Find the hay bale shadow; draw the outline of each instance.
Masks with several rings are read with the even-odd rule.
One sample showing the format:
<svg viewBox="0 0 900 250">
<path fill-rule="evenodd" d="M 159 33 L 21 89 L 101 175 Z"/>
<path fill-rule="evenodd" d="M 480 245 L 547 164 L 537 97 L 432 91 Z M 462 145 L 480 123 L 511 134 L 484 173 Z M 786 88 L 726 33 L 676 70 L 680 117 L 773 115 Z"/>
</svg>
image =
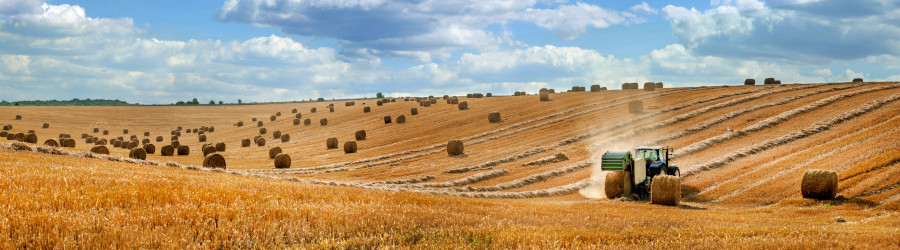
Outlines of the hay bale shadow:
<svg viewBox="0 0 900 250">
<path fill-rule="evenodd" d="M 468 156 L 468 154 L 462 153 L 464 154 L 454 155 L 449 157 L 456 158 L 460 158 L 458 159 L 467 158 Z"/>
</svg>

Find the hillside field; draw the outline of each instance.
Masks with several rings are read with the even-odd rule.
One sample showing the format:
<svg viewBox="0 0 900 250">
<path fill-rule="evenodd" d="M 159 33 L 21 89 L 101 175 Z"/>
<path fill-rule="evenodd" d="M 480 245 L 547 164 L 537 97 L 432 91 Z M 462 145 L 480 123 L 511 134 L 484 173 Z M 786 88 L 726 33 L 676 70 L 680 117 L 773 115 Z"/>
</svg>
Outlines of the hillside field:
<svg viewBox="0 0 900 250">
<path fill-rule="evenodd" d="M 387 247 L 396 246 L 439 248 L 560 248 L 628 247 L 679 248 L 897 248 L 900 240 L 900 83 L 830 83 L 741 86 L 725 86 L 555 93 L 543 102 L 535 94 L 522 96 L 457 97 L 469 107 L 462 110 L 435 93 L 435 102 L 428 108 L 410 98 L 362 99 L 347 107 L 345 101 L 244 105 L 27 107 L 0 107 L 0 124 L 12 125 L 6 133 L 36 132 L 37 144 L 0 140 L 0 248 L 175 248 Z M 599 170 L 599 158 L 606 151 L 656 145 L 674 147 L 673 161 L 681 168 L 682 205 L 674 207 L 654 205 L 645 200 L 606 199 L 603 189 L 605 173 Z M 800 185 L 804 172 L 815 168 L 838 172 L 838 198 L 824 201 L 801 198 Z M 130 150 L 107 144 L 110 155 L 91 154 L 89 138 L 131 140 L 153 143 L 157 151 L 142 160 L 128 159 Z M 226 170 L 203 168 L 202 144 L 225 143 Z M 189 147 L 189 155 L 162 156 L 159 149 L 175 140 Z M 289 168 L 276 168 L 268 152 L 275 146 L 291 158 Z M 72 135 L 75 147 L 43 147 L 45 139 L 59 139 L 61 134 Z M 449 156 L 445 145 L 452 139 L 464 142 L 464 155 Z M 636 99 L 643 102 L 643 112 L 630 113 L 627 105 Z M 243 139 L 265 138 L 265 145 L 242 146 Z M 355 141 L 359 151 L 345 154 L 344 142 Z M 501 122 L 488 122 L 490 112 L 500 112 Z M 337 138 L 338 148 L 326 148 L 327 138 Z M 203 134 L 205 141 L 192 129 L 210 128 Z M 365 130 L 365 139 L 354 138 L 359 130 Z M 274 138 L 275 131 L 290 138 Z M 396 122 L 401 114 L 407 122 Z"/>
</svg>

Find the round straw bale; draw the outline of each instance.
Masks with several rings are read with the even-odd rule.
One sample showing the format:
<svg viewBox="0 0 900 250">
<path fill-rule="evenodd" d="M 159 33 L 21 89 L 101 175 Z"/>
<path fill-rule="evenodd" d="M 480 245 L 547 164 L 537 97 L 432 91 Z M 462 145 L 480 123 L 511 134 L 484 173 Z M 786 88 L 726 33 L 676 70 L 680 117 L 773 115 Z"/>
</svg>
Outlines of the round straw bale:
<svg viewBox="0 0 900 250">
<path fill-rule="evenodd" d="M 34 130 L 28 130 L 27 133 L 29 134 L 33 134 L 37 132 Z"/>
<path fill-rule="evenodd" d="M 49 128 L 50 124 L 49 126 L 49 123 L 43 123 L 42 128 L 47 129 L 45 128 Z"/>
<path fill-rule="evenodd" d="M 764 85 L 767 85 L 774 84 L 775 80 L 774 78 L 765 78 L 764 81 Z"/>
<path fill-rule="evenodd" d="M 35 144 L 38 142 L 38 138 L 37 138 L 36 134 L 32 133 L 28 133 L 30 134 L 25 135 L 24 140 L 24 142 L 29 143 Z"/>
<path fill-rule="evenodd" d="M 274 157 L 274 162 L 275 168 L 290 168 L 291 164 L 291 159 L 289 155 L 282 153 L 278 154 Z"/>
<path fill-rule="evenodd" d="M 94 145 L 107 145 L 108 143 L 107 139 L 102 139 L 95 141 Z"/>
<path fill-rule="evenodd" d="M 473 94 L 469 93 L 465 96 L 468 98 L 473 98 Z"/>
<path fill-rule="evenodd" d="M 147 153 L 146 152 L 143 148 L 138 147 L 130 150 L 129 154 L 129 158 L 132 158 L 142 160 L 146 160 Z"/>
<path fill-rule="evenodd" d="M 346 141 L 344 145 L 344 149 L 345 153 L 356 153 L 357 151 L 357 145 L 356 141 Z"/>
<path fill-rule="evenodd" d="M 112 143 L 113 146 L 116 147 L 121 147 L 123 142 L 118 140 L 113 140 Z"/>
<path fill-rule="evenodd" d="M 201 150 L 204 156 L 206 156 L 210 154 L 215 153 L 216 151 L 215 147 L 211 145 L 203 145 Z"/>
<path fill-rule="evenodd" d="M 645 91 L 654 91 L 656 87 L 655 83 L 651 82 L 645 82 L 643 87 Z"/>
<path fill-rule="evenodd" d="M 453 97 L 447 100 L 451 101 L 447 104 L 458 104 L 459 102 L 458 98 L 457 97 Z"/>
<path fill-rule="evenodd" d="M 108 130 L 104 130 L 102 134 L 104 135 L 108 135 L 109 133 L 109 131 Z"/>
<path fill-rule="evenodd" d="M 24 141 L 25 134 L 23 133 L 16 133 L 14 137 L 16 141 Z"/>
<path fill-rule="evenodd" d="M 464 154 L 464 145 L 462 141 L 458 140 L 450 140 L 447 145 L 447 151 L 450 156 L 460 155 Z"/>
<path fill-rule="evenodd" d="M 781 80 L 775 80 L 773 84 L 778 85 L 782 84 Z"/>
<path fill-rule="evenodd" d="M 132 135 L 130 138 L 130 140 L 138 140 L 138 137 L 136 135 Z"/>
<path fill-rule="evenodd" d="M 243 140 L 242 138 L 241 145 L 243 147 L 249 147 L 251 143 L 250 139 L 246 138 L 244 138 Z"/>
<path fill-rule="evenodd" d="M 369 107 L 364 107 L 363 110 L 364 113 L 368 113 L 371 112 L 371 108 Z"/>
<path fill-rule="evenodd" d="M 170 141 L 178 141 L 179 139 L 179 137 L 177 136 L 172 136 L 170 139 Z"/>
<path fill-rule="evenodd" d="M 542 101 L 550 101 L 549 97 L 549 93 L 547 92 L 543 92 L 539 94 L 539 100 Z"/>
<path fill-rule="evenodd" d="M 486 93 L 485 96 L 488 97 L 492 97 L 492 93 Z"/>
<path fill-rule="evenodd" d="M 838 189 L 838 182 L 837 175 L 834 171 L 820 170 L 807 170 L 802 178 L 801 187 L 801 195 L 805 198 L 825 200 L 834 198 Z"/>
<path fill-rule="evenodd" d="M 22 118 L 22 116 L 20 115 L 16 115 L 15 118 L 15 120 L 21 120 Z"/>
<path fill-rule="evenodd" d="M 273 137 L 273 139 L 279 139 L 281 136 L 281 132 L 278 130 L 277 130 L 272 133 Z"/>
<path fill-rule="evenodd" d="M 177 147 L 177 151 L 178 155 L 188 155 L 190 154 L 190 150 L 189 146 L 185 145 L 180 145 Z"/>
<path fill-rule="evenodd" d="M 157 136 L 156 138 L 156 142 L 162 142 L 164 140 L 163 136 Z"/>
<path fill-rule="evenodd" d="M 459 110 L 467 110 L 468 108 L 468 103 L 464 101 L 465 102 L 460 102 L 458 105 Z"/>
<path fill-rule="evenodd" d="M 202 165 L 204 167 L 213 168 L 217 168 L 226 169 L 226 163 L 225 159 L 222 155 L 215 153 L 207 155 L 206 155 L 203 160 Z"/>
<path fill-rule="evenodd" d="M 0 131 L 0 137 L 4 137 L 8 136 L 9 133 L 6 131 Z"/>
<path fill-rule="evenodd" d="M 611 171 L 606 174 L 604 186 L 605 193 L 608 199 L 613 199 L 618 198 L 623 196 L 624 192 L 625 179 L 626 171 Z"/>
<path fill-rule="evenodd" d="M 15 138 L 15 134 L 13 133 L 8 133 L 6 136 L 7 140 L 14 140 Z"/>
<path fill-rule="evenodd" d="M 597 84 L 593 85 L 591 85 L 590 90 L 592 92 L 598 92 L 602 91 L 601 86 Z"/>
<path fill-rule="evenodd" d="M 257 137 L 255 141 L 258 146 L 265 146 L 266 144 L 266 140 L 264 138 L 260 137 L 258 139 Z"/>
<path fill-rule="evenodd" d="M 629 83 L 623 83 L 621 89 L 625 90 L 626 89 L 631 89 L 631 84 Z"/>
<path fill-rule="evenodd" d="M 747 78 L 749 79 L 745 79 L 744 84 L 745 85 L 751 86 L 756 84 L 755 79 L 753 79 Z"/>
<path fill-rule="evenodd" d="M 139 147 L 139 142 L 137 141 L 129 141 L 127 145 L 127 149 L 131 149 Z"/>
<path fill-rule="evenodd" d="M 258 127 L 262 127 L 264 125 L 262 121 L 258 121 L 257 124 Z"/>
<path fill-rule="evenodd" d="M 854 83 L 862 83 L 864 82 L 863 79 L 864 78 L 855 78 L 851 81 Z"/>
<path fill-rule="evenodd" d="M 630 101 L 628 104 L 628 108 L 629 112 L 635 114 L 639 114 L 643 112 L 643 102 L 640 100 L 633 100 L 635 101 Z"/>
<path fill-rule="evenodd" d="M 5 124 L 4 126 L 3 124 L 3 130 L 5 131 L 10 130 L 14 127 L 10 124 Z"/>
<path fill-rule="evenodd" d="M 392 120 L 391 116 L 384 116 L 383 119 L 385 124 L 388 124 L 392 122 Z"/>
<path fill-rule="evenodd" d="M 290 141 L 290 137 L 289 134 L 283 134 L 281 137 L 281 141 L 284 142 L 288 142 Z"/>
<path fill-rule="evenodd" d="M 166 145 L 161 148 L 160 152 L 162 156 L 173 156 L 175 152 L 175 147 L 172 145 Z"/>
<path fill-rule="evenodd" d="M 399 124 L 405 123 L 406 121 L 405 115 L 400 115 L 396 118 L 396 122 Z"/>
<path fill-rule="evenodd" d="M 123 129 L 123 134 L 128 134 L 129 132 L 129 130 L 127 129 Z"/>
<path fill-rule="evenodd" d="M 492 112 L 488 114 L 488 119 L 490 123 L 493 123 L 502 122 L 502 120 L 501 116 L 499 112 Z"/>
<path fill-rule="evenodd" d="M 445 100 L 447 100 L 449 97 L 449 95 L 443 95 L 442 99 Z"/>
<path fill-rule="evenodd" d="M 329 107 L 329 112 L 334 112 L 334 107 L 332 106 Z"/>
<path fill-rule="evenodd" d="M 337 148 L 338 146 L 338 142 L 337 138 L 333 137 L 327 139 L 326 144 L 327 148 L 330 149 Z"/>
<path fill-rule="evenodd" d="M 302 114 L 301 113 L 297 113 L 295 116 L 295 118 L 299 119 L 302 118 Z"/>
<path fill-rule="evenodd" d="M 293 113 L 297 113 L 298 111 L 296 108 L 292 109 L 291 113 L 292 112 Z"/>
<path fill-rule="evenodd" d="M 378 106 L 382 106 L 383 104 L 383 102 L 379 100 L 379 101 L 376 102 L 377 107 Z"/>
<path fill-rule="evenodd" d="M 281 112 L 276 112 L 276 116 L 281 116 L 282 115 Z"/>
<path fill-rule="evenodd" d="M 211 126 L 207 128 L 207 132 L 213 133 L 215 130 L 214 126 Z"/>
<path fill-rule="evenodd" d="M 265 134 L 267 133 L 267 129 L 265 128 L 259 128 L 259 134 Z"/>
<path fill-rule="evenodd" d="M 145 145 L 151 143 L 150 139 L 145 138 L 145 140 L 144 138 L 141 142 L 142 145 Z"/>
<path fill-rule="evenodd" d="M 270 121 L 275 121 L 276 120 L 276 116 L 275 115 L 271 115 L 273 116 L 270 116 Z"/>
<path fill-rule="evenodd" d="M 251 121 L 255 121 L 253 122 L 257 121 L 257 118 L 255 117 L 253 117 L 252 116 Z"/>
<path fill-rule="evenodd" d="M 355 139 L 358 140 L 365 140 L 366 138 L 366 131 L 364 130 L 359 130 L 355 132 Z"/>
<path fill-rule="evenodd" d="M 202 134 L 200 135 L 199 136 L 199 142 L 206 142 L 207 140 L 207 139 L 206 135 Z"/>
<path fill-rule="evenodd" d="M 311 108 L 310 111 L 310 113 L 316 113 L 316 108 Z"/>
<path fill-rule="evenodd" d="M 307 119 L 305 119 L 303 123 L 305 124 L 303 125 L 311 125 L 311 121 L 308 117 Z"/>
<path fill-rule="evenodd" d="M 327 124 L 327 118 L 323 118 L 321 119 L 320 120 L 320 125 L 322 126 L 326 126 Z"/>
<path fill-rule="evenodd" d="M 662 89 L 663 87 L 663 83 L 661 82 L 656 82 L 655 84 L 655 88 L 658 89 Z"/>
<path fill-rule="evenodd" d="M 98 146 L 93 146 L 89 151 L 95 154 L 109 154 L 109 151 L 107 147 L 100 145 L 96 145 Z"/>
<path fill-rule="evenodd" d="M 147 144 L 143 146 L 144 149 L 147 154 L 154 154 L 156 152 L 156 148 L 154 144 Z"/>
<path fill-rule="evenodd" d="M 302 122 L 301 121 L 300 119 L 293 119 L 293 125 L 298 125 Z"/>
<path fill-rule="evenodd" d="M 681 191 L 680 178 L 672 175 L 658 175 L 652 178 L 651 193 L 650 197 L 651 203 L 656 204 L 672 206 L 678 206 L 681 198 Z"/>
<path fill-rule="evenodd" d="M 172 147 L 177 147 L 181 145 L 179 141 L 178 140 L 174 140 L 172 141 L 171 141 L 170 145 L 174 146 Z"/>
<path fill-rule="evenodd" d="M 183 134 L 179 131 L 176 131 L 174 135 L 176 136 L 180 136 Z"/>
<path fill-rule="evenodd" d="M 59 143 L 54 139 L 46 139 L 44 143 L 45 146 L 55 147 L 59 147 Z"/>
<path fill-rule="evenodd" d="M 98 133 L 99 132 L 99 128 L 93 128 L 93 133 Z"/>
<path fill-rule="evenodd" d="M 418 112 L 417 108 L 411 108 L 410 113 L 411 111 L 411 115 L 417 115 L 418 113 Z"/>
<path fill-rule="evenodd" d="M 224 152 L 226 149 L 226 144 L 223 142 L 219 142 L 215 144 L 216 151 L 220 152 Z"/>
</svg>

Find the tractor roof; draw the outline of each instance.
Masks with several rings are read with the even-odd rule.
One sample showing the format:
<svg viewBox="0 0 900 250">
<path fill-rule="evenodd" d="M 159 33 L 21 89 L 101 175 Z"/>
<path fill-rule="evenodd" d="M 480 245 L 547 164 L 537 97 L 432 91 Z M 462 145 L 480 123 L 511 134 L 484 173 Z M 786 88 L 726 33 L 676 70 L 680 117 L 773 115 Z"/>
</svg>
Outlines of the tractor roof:
<svg viewBox="0 0 900 250">
<path fill-rule="evenodd" d="M 639 146 L 635 148 L 639 150 L 641 149 L 645 149 L 658 150 L 665 148 L 661 146 Z"/>
</svg>

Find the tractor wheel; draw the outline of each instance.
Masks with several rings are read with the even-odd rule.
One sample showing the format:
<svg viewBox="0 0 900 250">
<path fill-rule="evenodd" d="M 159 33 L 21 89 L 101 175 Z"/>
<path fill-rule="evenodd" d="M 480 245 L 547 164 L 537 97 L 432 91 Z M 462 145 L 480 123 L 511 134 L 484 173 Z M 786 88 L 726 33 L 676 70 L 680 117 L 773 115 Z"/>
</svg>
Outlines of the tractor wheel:
<svg viewBox="0 0 900 250">
<path fill-rule="evenodd" d="M 651 203 L 656 204 L 674 206 L 678 206 L 681 198 L 681 193 L 680 178 L 672 175 L 658 175 L 653 178 L 651 186 L 651 193 L 650 195 Z"/>
</svg>

